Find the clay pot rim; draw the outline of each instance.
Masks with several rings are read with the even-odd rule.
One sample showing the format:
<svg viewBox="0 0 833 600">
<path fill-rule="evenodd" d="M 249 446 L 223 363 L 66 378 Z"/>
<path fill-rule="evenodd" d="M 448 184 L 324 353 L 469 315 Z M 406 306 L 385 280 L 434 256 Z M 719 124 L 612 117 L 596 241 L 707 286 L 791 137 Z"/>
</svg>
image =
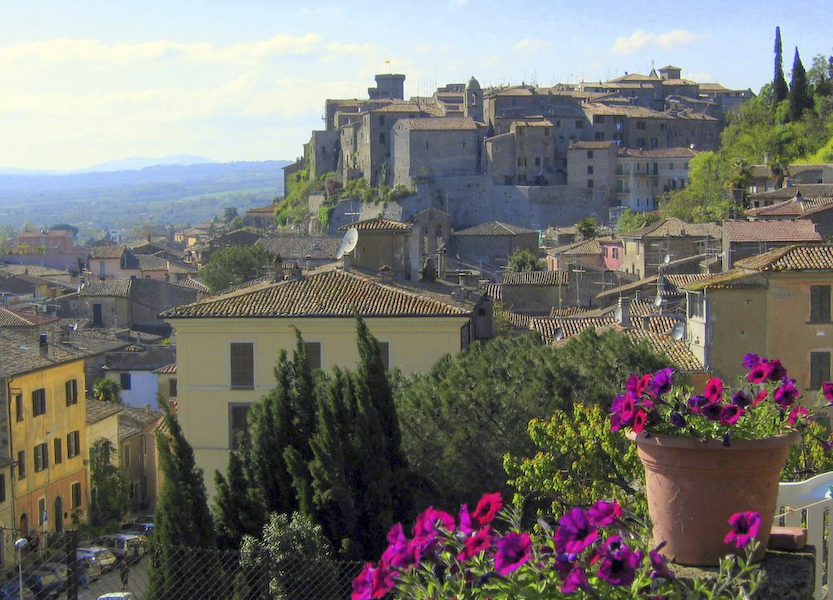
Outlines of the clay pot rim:
<svg viewBox="0 0 833 600">
<path fill-rule="evenodd" d="M 626 437 L 640 445 L 694 449 L 704 449 L 730 451 L 734 449 L 750 449 L 776 447 L 790 446 L 800 442 L 801 434 L 795 431 L 770 437 L 749 439 L 732 439 L 728 447 L 723 445 L 722 439 L 716 438 L 696 438 L 651 432 L 646 434 L 645 432 L 638 434 L 631 430 L 626 431 Z"/>
</svg>

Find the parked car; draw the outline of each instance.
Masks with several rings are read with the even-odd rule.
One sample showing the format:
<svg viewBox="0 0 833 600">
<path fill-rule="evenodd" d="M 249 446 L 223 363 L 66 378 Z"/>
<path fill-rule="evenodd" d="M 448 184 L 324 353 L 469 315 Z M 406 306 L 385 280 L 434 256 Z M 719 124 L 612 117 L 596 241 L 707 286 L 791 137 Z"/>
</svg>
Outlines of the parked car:
<svg viewBox="0 0 833 600">
<path fill-rule="evenodd" d="M 101 546 L 110 550 L 116 557 L 118 561 L 126 560 L 129 563 L 136 563 L 144 556 L 145 550 L 145 541 L 140 536 L 133 534 L 111 534 L 102 536 L 96 540 L 97 545 Z"/>
<path fill-rule="evenodd" d="M 35 594 L 24 584 L 23 594 L 20 594 L 18 576 L 8 581 L 0 583 L 0 600 L 36 600 Z"/>
<path fill-rule="evenodd" d="M 120 592 L 115 592 L 109 593 L 99 596 L 98 600 L 136 600 L 136 596 L 129 592 L 122 591 Z"/>
<path fill-rule="evenodd" d="M 95 580 L 103 573 L 107 573 L 111 571 L 115 568 L 117 561 L 117 557 L 108 549 L 100 546 L 90 545 L 92 546 L 80 547 L 77 548 L 77 555 L 79 559 L 83 557 L 87 561 L 88 575 L 91 580 Z"/>
<path fill-rule="evenodd" d="M 154 528 L 153 524 L 132 522 L 123 524 L 121 527 L 120 533 L 139 535 L 146 537 L 152 533 Z"/>
<path fill-rule="evenodd" d="M 24 573 L 24 581 L 32 590 L 38 600 L 46 600 L 58 597 L 68 586 L 68 578 L 66 565 L 59 563 L 43 563 L 35 569 Z"/>
</svg>

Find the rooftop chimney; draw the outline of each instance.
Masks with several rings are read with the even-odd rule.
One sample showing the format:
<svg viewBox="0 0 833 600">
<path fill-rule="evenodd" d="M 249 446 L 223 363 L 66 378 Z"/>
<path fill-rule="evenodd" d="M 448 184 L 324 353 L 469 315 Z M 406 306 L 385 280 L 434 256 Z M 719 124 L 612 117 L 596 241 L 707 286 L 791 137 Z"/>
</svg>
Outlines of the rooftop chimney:
<svg viewBox="0 0 833 600">
<path fill-rule="evenodd" d="M 392 270 L 390 266 L 385 264 L 381 266 L 378 273 L 380 280 L 384 283 L 393 283 L 393 274 Z"/>
<path fill-rule="evenodd" d="M 48 333 L 39 333 L 39 348 L 40 356 L 44 358 L 48 356 L 49 343 L 48 338 Z"/>
<path fill-rule="evenodd" d="M 615 310 L 615 319 L 620 326 L 624 328 L 631 328 L 630 309 L 630 304 L 631 300 L 628 298 L 620 297 L 618 301 L 617 307 Z"/>
</svg>

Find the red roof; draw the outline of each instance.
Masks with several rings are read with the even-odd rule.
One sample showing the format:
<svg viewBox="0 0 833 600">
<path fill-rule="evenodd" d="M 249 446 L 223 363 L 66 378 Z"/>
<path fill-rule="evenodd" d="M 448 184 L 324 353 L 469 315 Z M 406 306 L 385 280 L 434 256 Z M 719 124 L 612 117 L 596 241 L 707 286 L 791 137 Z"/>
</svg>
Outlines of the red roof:
<svg viewBox="0 0 833 600">
<path fill-rule="evenodd" d="M 801 219 L 793 221 L 726 221 L 723 226 L 725 235 L 730 243 L 751 242 L 799 242 L 822 241 L 821 237 L 816 230 L 813 222 Z"/>
</svg>

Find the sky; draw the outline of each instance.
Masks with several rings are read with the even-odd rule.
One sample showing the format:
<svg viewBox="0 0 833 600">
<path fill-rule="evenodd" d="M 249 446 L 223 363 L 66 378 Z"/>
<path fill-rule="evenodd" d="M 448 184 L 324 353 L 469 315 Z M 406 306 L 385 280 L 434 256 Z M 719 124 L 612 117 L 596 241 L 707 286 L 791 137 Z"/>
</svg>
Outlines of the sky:
<svg viewBox="0 0 833 600">
<path fill-rule="evenodd" d="M 376 73 L 405 73 L 405 96 L 428 95 L 438 86 L 476 77 L 482 86 L 529 83 L 547 86 L 560 82 L 596 81 L 670 65 L 681 67 L 683 77 L 756 92 L 772 78 L 774 30 L 781 27 L 785 72 L 790 72 L 796 45 L 807 69 L 815 54 L 833 54 L 833 1 L 796 1 L 785 11 L 783 1 L 630 2 L 623 0 L 580 2 L 513 0 L 330 1 L 236 0 L 0 0 L 0 167 L 74 170 L 117 159 L 192 154 L 223 162 L 250 160 L 294 160 L 314 129 L 323 129 L 322 115 L 326 98 L 366 98 Z"/>
</svg>

